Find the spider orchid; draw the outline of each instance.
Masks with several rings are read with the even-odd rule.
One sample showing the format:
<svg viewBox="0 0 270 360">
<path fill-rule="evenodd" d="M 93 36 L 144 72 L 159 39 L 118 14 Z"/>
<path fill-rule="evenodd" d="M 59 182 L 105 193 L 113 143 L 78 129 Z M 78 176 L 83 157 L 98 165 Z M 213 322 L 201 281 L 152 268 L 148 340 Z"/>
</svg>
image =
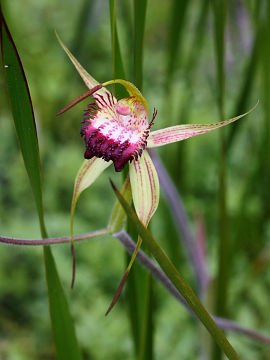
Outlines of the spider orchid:
<svg viewBox="0 0 270 360">
<path fill-rule="evenodd" d="M 226 121 L 210 124 L 191 124 L 174 126 L 154 131 L 150 131 L 157 113 L 155 109 L 149 123 L 149 111 L 147 102 L 138 89 L 131 83 L 122 79 L 112 80 L 100 84 L 83 68 L 57 36 L 61 45 L 82 78 L 89 90 L 56 114 L 61 114 L 91 94 L 95 101 L 90 103 L 84 114 L 84 118 L 82 122 L 81 134 L 84 138 L 86 150 L 84 155 L 85 159 L 76 177 L 71 210 L 71 242 L 73 238 L 73 219 L 75 206 L 81 192 L 91 185 L 106 168 L 113 164 L 116 172 L 120 172 L 129 161 L 129 174 L 133 203 L 137 214 L 142 223 L 147 227 L 158 206 L 159 200 L 159 182 L 156 170 L 146 149 L 165 145 L 176 142 L 223 127 L 250 113 L 253 109 L 246 113 Z M 126 280 L 142 241 L 139 236 L 136 248 L 114 298 L 106 314 L 108 313 L 116 301 Z M 117 83 L 123 85 L 129 94 L 128 98 L 118 100 L 104 87 Z M 72 241 L 73 267 L 73 285 L 74 279 L 75 263 L 74 250 Z"/>
</svg>

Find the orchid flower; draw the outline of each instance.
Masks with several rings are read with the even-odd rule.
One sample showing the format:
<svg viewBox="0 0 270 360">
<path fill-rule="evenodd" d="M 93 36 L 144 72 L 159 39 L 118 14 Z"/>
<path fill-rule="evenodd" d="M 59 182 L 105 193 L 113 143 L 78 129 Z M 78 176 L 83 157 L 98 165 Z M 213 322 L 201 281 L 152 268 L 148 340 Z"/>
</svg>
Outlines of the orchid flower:
<svg viewBox="0 0 270 360">
<path fill-rule="evenodd" d="M 90 103 L 84 114 L 81 131 L 86 146 L 85 159 L 76 177 L 71 210 L 71 240 L 73 236 L 73 219 L 75 206 L 81 192 L 91 185 L 104 170 L 111 165 L 114 165 L 115 171 L 120 172 L 129 161 L 129 176 L 133 202 L 137 214 L 142 223 L 147 227 L 158 206 L 160 193 L 158 175 L 149 155 L 147 149 L 161 146 L 176 142 L 223 127 L 237 120 L 246 115 L 251 111 L 226 121 L 210 124 L 190 124 L 174 126 L 154 131 L 150 131 L 157 113 L 155 109 L 149 123 L 149 111 L 147 102 L 138 89 L 131 83 L 122 79 L 111 80 L 101 84 L 94 79 L 80 64 L 57 36 L 61 45 L 79 73 L 89 90 L 56 114 L 61 114 L 91 94 L 95 101 Z M 123 85 L 130 96 L 119 100 L 104 87 L 117 83 Z M 139 238 L 129 265 L 121 282 L 116 295 L 107 313 L 115 302 L 120 293 L 141 244 L 142 240 Z M 72 246 L 74 270 L 74 250 Z"/>
</svg>

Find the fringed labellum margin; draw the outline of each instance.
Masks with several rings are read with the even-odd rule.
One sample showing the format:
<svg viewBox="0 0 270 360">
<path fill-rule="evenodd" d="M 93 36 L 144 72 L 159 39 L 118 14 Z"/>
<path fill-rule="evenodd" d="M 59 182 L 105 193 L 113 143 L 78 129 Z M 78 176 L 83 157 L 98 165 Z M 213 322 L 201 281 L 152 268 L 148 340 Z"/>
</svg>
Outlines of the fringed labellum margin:
<svg viewBox="0 0 270 360">
<path fill-rule="evenodd" d="M 149 125 L 147 111 L 141 103 L 134 97 L 126 98 L 116 102 L 116 99 L 108 92 L 107 98 L 99 94 L 95 95 L 95 102 L 89 104 L 85 114 L 81 131 L 81 135 L 85 138 L 86 150 L 84 156 L 87 160 L 95 156 L 108 161 L 112 160 L 116 171 L 120 172 L 128 161 L 137 160 L 141 155 L 147 144 L 147 139 L 149 135 L 150 128 L 153 123 L 153 119 Z"/>
</svg>

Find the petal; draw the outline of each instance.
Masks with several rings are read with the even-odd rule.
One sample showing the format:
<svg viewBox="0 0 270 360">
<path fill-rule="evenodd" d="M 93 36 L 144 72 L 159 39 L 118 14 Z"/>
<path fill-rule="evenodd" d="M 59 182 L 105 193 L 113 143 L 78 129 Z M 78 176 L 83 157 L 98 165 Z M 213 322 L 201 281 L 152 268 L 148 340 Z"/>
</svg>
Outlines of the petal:
<svg viewBox="0 0 270 360">
<path fill-rule="evenodd" d="M 82 192 L 83 191 L 90 186 L 105 169 L 113 163 L 111 161 L 107 162 L 106 162 L 102 159 L 95 157 L 91 158 L 93 159 L 88 160 L 84 160 L 82 165 L 79 170 L 76 177 L 74 185 L 74 189 L 72 203 L 72 208 L 74 208 L 79 197 Z"/>
<path fill-rule="evenodd" d="M 61 40 L 57 33 L 56 32 L 56 36 L 60 44 L 74 65 L 78 72 L 81 77 L 85 83 L 88 88 L 91 89 L 97 85 L 101 84 L 95 80 L 81 65 L 71 53 Z M 95 93 L 97 93 L 101 95 L 105 95 L 109 92 L 104 88 L 102 88 Z"/>
<path fill-rule="evenodd" d="M 140 157 L 137 161 L 133 161 L 130 165 L 130 178 L 132 191 L 132 195 L 135 208 L 138 216 L 145 226 L 147 226 L 152 216 L 155 212 L 158 206 L 159 200 L 159 182 L 156 170 L 149 155 L 147 151 L 143 151 L 141 158 Z"/>
<path fill-rule="evenodd" d="M 70 223 L 71 235 L 71 240 L 73 237 L 73 229 L 74 213 L 77 201 L 81 193 L 93 183 L 97 178 L 106 168 L 112 164 L 112 162 L 106 162 L 102 159 L 95 157 L 91 158 L 93 159 L 88 160 L 84 160 L 83 163 L 78 172 L 75 180 L 74 187 L 72 202 L 71 207 Z"/>
<path fill-rule="evenodd" d="M 243 114 L 228 120 L 217 123 L 209 124 L 191 124 L 181 125 L 170 127 L 163 129 L 151 132 L 148 138 L 147 143 L 147 147 L 149 148 L 166 145 L 167 144 L 180 141 L 197 135 L 206 133 L 219 128 L 227 125 L 243 117 L 253 111 L 256 107 L 258 103 L 251 109 L 247 112 Z"/>
</svg>

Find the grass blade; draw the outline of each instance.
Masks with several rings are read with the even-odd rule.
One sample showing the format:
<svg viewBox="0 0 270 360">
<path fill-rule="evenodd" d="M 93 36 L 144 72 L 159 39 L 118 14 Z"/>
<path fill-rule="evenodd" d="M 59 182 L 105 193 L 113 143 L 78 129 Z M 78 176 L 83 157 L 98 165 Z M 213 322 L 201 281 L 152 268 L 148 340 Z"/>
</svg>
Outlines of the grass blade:
<svg viewBox="0 0 270 360">
<path fill-rule="evenodd" d="M 0 7 L 1 37 L 1 51 L 7 90 L 12 112 L 16 131 L 28 177 L 30 181 L 34 196 L 40 223 L 42 236 L 46 238 L 46 232 L 44 222 L 43 206 L 41 186 L 41 178 L 39 152 L 36 128 L 31 100 L 29 90 L 23 68 L 17 51 L 6 23 Z"/>
<path fill-rule="evenodd" d="M 127 285 L 127 301 L 129 308 L 129 317 L 131 324 L 134 347 L 138 358 L 150 360 L 152 359 L 152 327 L 151 322 L 152 312 L 150 311 L 151 305 L 151 278 L 149 274 L 142 269 L 135 263 L 130 273 Z M 115 0 L 109 0 L 110 8 L 111 31 L 112 43 L 113 75 L 114 78 L 119 78 L 126 79 L 126 77 L 120 47 L 117 29 L 116 14 L 116 5 Z M 135 54 L 139 55 L 134 61 L 134 77 L 139 74 L 136 80 L 140 82 L 140 87 L 142 84 L 142 51 L 144 27 L 144 21 L 142 22 L 137 19 L 135 32 L 140 29 L 139 37 L 135 40 L 137 48 L 135 50 Z M 119 97 L 126 97 L 127 94 L 123 87 L 119 87 L 115 89 Z M 134 3 L 135 7 L 137 6 L 137 16 L 138 16 L 142 5 L 143 7 L 144 15 L 146 10 L 146 2 L 141 2 L 141 4 Z M 128 176 L 127 171 L 123 171 L 123 180 Z M 129 263 L 130 259 L 129 255 L 127 255 L 127 263 Z M 138 65 L 136 69 L 135 63 Z M 118 205 L 122 208 L 120 204 Z"/>
<path fill-rule="evenodd" d="M 134 0 L 134 82 L 137 87 L 142 91 L 143 79 L 143 43 L 144 39 L 145 21 L 147 4 L 147 0 Z"/>
<path fill-rule="evenodd" d="M 136 320 L 133 316 L 133 321 L 138 322 L 139 326 L 137 336 L 138 345 L 136 346 L 138 360 L 151 360 L 153 357 L 153 305 L 151 300 L 152 298 L 152 280 L 150 274 L 145 272 L 138 264 L 134 264 L 133 272 L 130 275 L 129 283 L 133 282 L 133 289 L 135 289 L 136 300 L 137 318 Z M 135 85 L 141 90 L 143 86 L 143 47 L 145 27 L 145 23 L 147 4 L 147 0 L 133 0 L 134 8 L 134 57 L 133 76 Z M 129 229 L 132 228 L 132 233 L 134 233 L 134 226 L 129 221 Z M 132 297 L 131 288 L 128 294 Z M 130 300 L 130 304 L 132 304 L 132 300 Z M 132 313 L 132 309 L 130 309 L 130 313 Z"/>
<path fill-rule="evenodd" d="M 7 90 L 10 101 L 12 111 L 16 130 L 25 165 L 35 198 L 39 218 L 42 237 L 47 237 L 44 221 L 41 184 L 41 174 L 38 143 L 33 110 L 28 86 L 21 61 L 3 15 L 0 6 L 1 42 L 1 47 Z M 80 360 L 81 356 L 79 350 L 72 320 L 68 307 L 67 301 L 61 285 L 50 247 L 44 247 L 44 256 L 50 308 L 52 326 L 57 355 L 59 360 Z"/>
<path fill-rule="evenodd" d="M 138 356 L 138 351 L 140 340 L 140 327 L 139 308 L 141 308 L 138 303 L 140 299 L 138 295 L 138 288 L 136 280 L 137 269 L 133 268 L 130 273 L 128 281 L 126 287 L 126 300 L 128 305 L 129 315 L 129 319 L 131 326 L 131 330 L 135 352 Z M 109 0 L 110 10 L 111 33 L 112 45 L 112 56 L 113 78 L 119 78 L 126 79 L 125 74 L 124 67 L 121 54 L 120 46 L 118 37 L 116 15 L 116 5 L 115 0 Z M 116 91 L 119 93 L 120 97 L 125 95 L 123 86 L 116 85 Z M 128 167 L 125 167 L 123 171 L 123 182 L 128 177 L 129 179 L 128 171 Z M 118 214 L 121 208 L 123 211 L 121 204 L 117 201 Z M 126 254 L 126 263 L 128 264 L 130 260 L 129 254 Z M 130 192 L 130 201 L 132 196 Z M 113 215 L 115 212 L 113 210 Z M 111 217 L 114 218 L 114 215 Z M 129 186 L 130 188 L 130 181 Z"/>
<path fill-rule="evenodd" d="M 119 40 L 118 35 L 116 20 L 116 7 L 115 0 L 109 0 L 110 10 L 111 33 L 112 45 L 112 59 L 113 75 L 113 79 L 126 79 L 123 61 L 122 59 Z M 128 95 L 124 87 L 117 84 L 115 84 L 116 92 L 119 97 L 119 98 L 123 98 L 127 96 Z"/>
<path fill-rule="evenodd" d="M 56 348 L 57 358 L 59 360 L 80 360 L 82 359 L 77 340 L 74 325 L 71 316 L 67 300 L 62 287 L 57 271 L 56 266 L 50 247 L 44 247 L 44 259 L 46 271 L 46 276 L 50 306 L 50 313 L 51 317 L 53 334 Z"/>
<path fill-rule="evenodd" d="M 226 160 L 226 146 L 225 131 L 223 128 L 220 132 L 220 155 L 219 178 L 219 233 L 218 256 L 218 263 L 217 286 L 215 302 L 215 311 L 218 316 L 227 316 L 227 300 L 229 273 L 229 266 L 231 259 L 228 226 L 227 201 Z M 224 121 L 224 102 L 225 80 L 225 71 L 224 67 L 225 57 L 225 29 L 227 8 L 227 4 L 226 0 L 212 0 L 213 9 L 214 27 L 215 50 L 217 69 L 217 102 L 220 121 Z M 222 358 L 221 349 L 214 344 L 212 359 L 218 360 Z"/>
<path fill-rule="evenodd" d="M 230 360 L 239 360 L 240 358 L 226 338 L 224 334 L 216 324 L 212 318 L 191 288 L 182 277 L 177 270 L 164 251 L 155 240 L 150 232 L 143 225 L 136 214 L 120 193 L 112 182 L 112 186 L 116 195 L 124 209 L 127 215 L 148 248 L 159 264 L 162 269 L 188 303 L 190 307 L 200 320 L 212 336 L 213 338 Z"/>
<path fill-rule="evenodd" d="M 166 84 L 168 88 L 171 82 L 175 69 L 176 65 L 177 57 L 181 43 L 182 36 L 185 23 L 186 15 L 189 2 L 188 0 L 174 0 L 171 9 L 170 28 L 169 33 L 167 63 L 167 79 Z"/>
<path fill-rule="evenodd" d="M 252 91 L 256 73 L 258 66 L 259 42 L 260 33 L 258 29 L 254 43 L 252 51 L 249 58 L 243 81 L 240 88 L 239 95 L 236 101 L 233 112 L 236 114 L 244 112 L 248 105 L 249 99 L 250 99 L 250 95 Z M 229 132 L 227 139 L 227 143 L 226 150 L 227 152 L 231 149 L 234 142 L 237 134 L 237 130 L 239 129 L 239 124 L 235 123 L 230 127 Z"/>
</svg>

